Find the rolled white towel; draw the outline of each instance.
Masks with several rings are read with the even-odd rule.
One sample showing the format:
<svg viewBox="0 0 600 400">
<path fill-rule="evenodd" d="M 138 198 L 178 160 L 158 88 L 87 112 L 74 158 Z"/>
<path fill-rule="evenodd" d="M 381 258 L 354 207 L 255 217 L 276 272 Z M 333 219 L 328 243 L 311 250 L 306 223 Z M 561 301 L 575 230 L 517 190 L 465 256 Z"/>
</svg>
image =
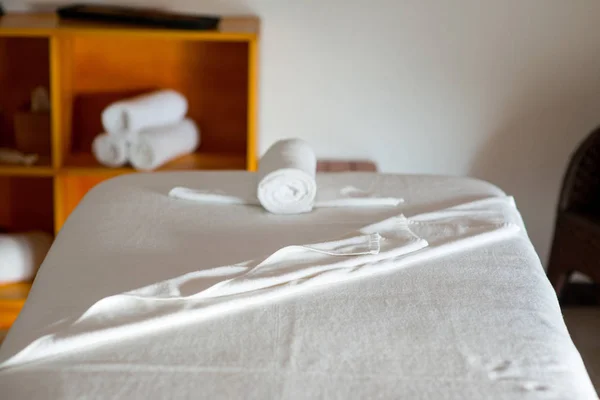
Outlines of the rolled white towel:
<svg viewBox="0 0 600 400">
<path fill-rule="evenodd" d="M 110 134 L 119 134 L 126 131 L 137 132 L 149 127 L 167 125 L 172 124 L 180 120 L 186 115 L 188 106 L 186 98 L 181 94 L 173 90 L 161 90 L 155 92 L 116 102 L 108 106 L 102 113 L 101 119 L 105 130 Z"/>
<path fill-rule="evenodd" d="M 52 236 L 44 232 L 33 231 L 33 232 L 14 234 L 0 234 L 0 284 L 12 283 L 31 280 L 35 275 L 52 244 Z"/>
<path fill-rule="evenodd" d="M 299 139 L 289 139 L 279 141 L 272 145 L 259 162 L 257 197 L 262 206 L 268 211 L 275 214 L 295 214 L 309 212 L 313 209 L 315 199 L 317 192 L 317 186 L 315 178 L 317 161 L 316 156 L 309 144 Z"/>
<path fill-rule="evenodd" d="M 127 155 L 128 140 L 126 135 L 111 135 L 107 133 L 103 133 L 96 136 L 92 144 L 92 152 L 98 162 L 107 167 L 119 167 L 125 165 L 127 161 Z"/>
<path fill-rule="evenodd" d="M 185 119 L 182 121 L 172 125 L 148 128 L 138 133 L 136 137 L 128 147 L 128 156 L 129 160 L 134 167 L 139 170 L 151 170 L 155 169 L 179 156 L 194 152 L 200 143 L 200 138 L 199 131 L 195 123 L 189 119 Z"/>
</svg>

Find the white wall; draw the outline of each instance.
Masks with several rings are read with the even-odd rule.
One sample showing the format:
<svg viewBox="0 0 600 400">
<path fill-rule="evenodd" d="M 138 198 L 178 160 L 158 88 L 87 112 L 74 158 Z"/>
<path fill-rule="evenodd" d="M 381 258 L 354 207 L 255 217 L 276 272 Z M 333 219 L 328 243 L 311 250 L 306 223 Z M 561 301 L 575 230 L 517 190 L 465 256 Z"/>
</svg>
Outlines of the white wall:
<svg viewBox="0 0 600 400">
<path fill-rule="evenodd" d="M 258 14 L 262 19 L 260 104 L 261 151 L 281 137 L 299 136 L 310 141 L 321 157 L 358 157 L 375 159 L 385 172 L 469 175 L 489 180 L 514 195 L 523 214 L 531 237 L 542 259 L 546 260 L 553 227 L 554 209 L 562 175 L 569 155 L 579 142 L 600 120 L 600 0 L 272 0 L 183 0 L 155 1 L 127 0 L 126 4 L 164 7 L 184 11 Z M 26 1 L 4 1 L 8 9 L 25 9 Z M 37 6 L 57 2 L 36 0 Z"/>
</svg>

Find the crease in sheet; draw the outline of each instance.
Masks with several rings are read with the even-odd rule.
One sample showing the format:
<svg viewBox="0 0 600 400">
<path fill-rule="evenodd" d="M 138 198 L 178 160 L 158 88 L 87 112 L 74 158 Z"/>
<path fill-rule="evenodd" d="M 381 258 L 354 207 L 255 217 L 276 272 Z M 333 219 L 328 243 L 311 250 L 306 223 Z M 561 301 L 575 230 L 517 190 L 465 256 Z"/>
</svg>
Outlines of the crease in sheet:
<svg viewBox="0 0 600 400">
<path fill-rule="evenodd" d="M 506 217 L 511 209 L 518 215 L 510 198 L 500 198 L 487 202 L 476 202 L 437 212 L 418 215 L 408 219 L 401 215 L 364 227 L 354 234 L 338 240 L 316 244 L 284 247 L 259 262 L 248 261 L 232 265 L 197 271 L 126 293 L 105 298 L 97 302 L 71 325 L 62 331 L 40 337 L 18 353 L 0 364 L 0 370 L 30 362 L 38 361 L 80 350 L 90 350 L 105 344 L 167 329 L 173 326 L 199 321 L 255 305 L 273 301 L 325 285 L 336 284 L 396 270 L 417 263 L 513 237 L 521 228 Z M 478 207 L 494 209 L 480 212 Z M 440 219 L 433 218 L 431 214 L 437 215 Z"/>
</svg>

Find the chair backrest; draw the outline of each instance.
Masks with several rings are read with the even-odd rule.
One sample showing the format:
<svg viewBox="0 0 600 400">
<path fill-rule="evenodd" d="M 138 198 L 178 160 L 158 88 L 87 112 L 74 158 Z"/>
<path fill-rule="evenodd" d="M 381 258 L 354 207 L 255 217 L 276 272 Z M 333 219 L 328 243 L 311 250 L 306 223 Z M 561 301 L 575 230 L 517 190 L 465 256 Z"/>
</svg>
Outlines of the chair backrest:
<svg viewBox="0 0 600 400">
<path fill-rule="evenodd" d="M 559 212 L 566 211 L 572 211 L 590 213 L 600 216 L 600 127 L 598 127 L 587 137 L 572 155 L 569 165 L 564 177 L 558 209 Z"/>
</svg>

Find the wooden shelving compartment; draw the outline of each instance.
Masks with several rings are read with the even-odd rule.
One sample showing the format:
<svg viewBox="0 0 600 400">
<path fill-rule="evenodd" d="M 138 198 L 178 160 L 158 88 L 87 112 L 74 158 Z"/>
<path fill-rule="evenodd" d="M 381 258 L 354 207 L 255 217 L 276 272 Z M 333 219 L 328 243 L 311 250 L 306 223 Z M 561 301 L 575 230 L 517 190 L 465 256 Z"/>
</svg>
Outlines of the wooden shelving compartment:
<svg viewBox="0 0 600 400">
<path fill-rule="evenodd" d="M 61 48 L 61 58 L 67 67 L 62 69 L 61 84 L 61 101 L 64 105 L 62 133 L 63 151 L 66 155 L 65 167 L 69 169 L 80 167 L 82 160 L 90 160 L 86 168 L 98 167 L 97 163 L 83 155 L 89 154 L 93 138 L 102 131 L 100 116 L 102 109 L 116 100 L 160 88 L 172 88 L 183 94 L 189 101 L 188 117 L 197 123 L 201 131 L 201 144 L 195 157 L 197 162 L 174 163 L 175 168 L 185 166 L 194 168 L 203 164 L 202 159 L 225 153 L 237 159 L 231 168 L 240 168 L 237 160 L 246 158 L 248 121 L 248 43 L 217 41 L 212 42 L 163 38 L 128 37 L 120 38 L 117 46 L 113 37 L 92 34 L 76 36 Z"/>
<path fill-rule="evenodd" d="M 53 214 L 54 210 L 53 191 L 53 177 L 10 176 L 0 176 L 0 227 L 3 231 L 12 232 L 19 232 L 33 230 L 42 230 L 52 234 L 54 233 L 54 223 Z"/>
<path fill-rule="evenodd" d="M 201 132 L 201 144 L 197 152 L 177 159 L 163 166 L 158 170 L 256 169 L 257 119 L 257 105 L 258 20 L 252 17 L 224 18 L 216 31 L 183 31 L 83 23 L 61 22 L 53 15 L 36 15 L 18 14 L 0 17 L 0 122 L 0 146 L 15 147 L 13 116 L 27 105 L 33 88 L 40 86 L 49 87 L 51 98 L 50 138 L 51 152 L 32 167 L 0 165 L 0 196 L 4 196 L 4 188 L 14 184 L 25 187 L 26 178 L 44 187 L 44 217 L 36 223 L 40 228 L 58 231 L 69 214 L 89 189 L 103 180 L 122 174 L 136 172 L 130 167 L 111 169 L 100 165 L 91 154 L 91 144 L 94 136 L 102 132 L 100 116 L 102 109 L 113 101 L 159 88 L 172 88 L 185 95 L 189 104 L 188 116 L 198 124 Z"/>
<path fill-rule="evenodd" d="M 27 118 L 31 119 L 35 114 L 30 113 L 32 91 L 38 87 L 43 87 L 47 89 L 50 87 L 49 50 L 49 39 L 34 37 L 0 37 L 0 148 L 18 148 L 23 133 L 17 136 L 19 122 Z M 36 132 L 31 132 L 27 134 L 37 137 L 41 136 L 41 141 L 46 143 L 44 150 L 39 155 L 38 162 L 31 168 L 25 169 L 18 165 L 0 163 L 0 174 L 5 175 L 13 173 L 26 175 L 49 174 L 51 163 L 49 114 L 42 114 L 45 119 L 42 131 Z"/>
</svg>

